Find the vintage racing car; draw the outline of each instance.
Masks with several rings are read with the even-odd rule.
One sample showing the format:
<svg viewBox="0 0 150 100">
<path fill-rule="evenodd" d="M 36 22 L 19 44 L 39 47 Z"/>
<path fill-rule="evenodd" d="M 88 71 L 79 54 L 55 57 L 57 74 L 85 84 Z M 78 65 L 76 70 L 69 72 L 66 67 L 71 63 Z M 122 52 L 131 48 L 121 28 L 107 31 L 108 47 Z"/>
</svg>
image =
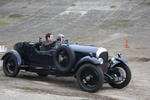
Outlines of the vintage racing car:
<svg viewBox="0 0 150 100">
<path fill-rule="evenodd" d="M 131 79 L 131 73 L 129 68 L 125 59 L 122 58 L 120 54 L 119 54 L 115 57 L 109 59 L 108 55 L 108 51 L 105 48 L 101 47 L 92 46 L 75 44 L 67 43 L 69 42 L 59 44 L 58 46 L 53 48 L 48 51 L 40 51 L 39 48 L 41 44 L 41 42 L 34 43 L 30 42 L 19 42 L 14 45 L 14 50 L 12 50 L 8 52 L 1 58 L 3 61 L 3 70 L 6 76 L 13 77 L 14 77 L 18 74 L 19 70 L 24 70 L 37 73 L 40 76 L 56 75 L 57 76 L 74 76 L 77 80 L 80 87 L 85 91 L 91 92 L 95 92 L 100 89 L 103 85 L 104 81 L 110 85 L 115 88 L 122 88 L 128 85 Z"/>
</svg>

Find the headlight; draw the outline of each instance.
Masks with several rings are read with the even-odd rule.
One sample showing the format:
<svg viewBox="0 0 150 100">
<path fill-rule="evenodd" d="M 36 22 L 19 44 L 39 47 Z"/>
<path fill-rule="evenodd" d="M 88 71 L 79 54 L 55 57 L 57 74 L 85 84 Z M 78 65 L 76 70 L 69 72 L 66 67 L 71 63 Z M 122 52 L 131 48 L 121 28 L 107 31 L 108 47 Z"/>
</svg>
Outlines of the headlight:
<svg viewBox="0 0 150 100">
<path fill-rule="evenodd" d="M 105 63 L 104 62 L 103 58 L 98 58 L 98 60 L 100 63 L 101 64 Z"/>
<path fill-rule="evenodd" d="M 114 63 L 116 63 L 116 59 L 115 58 L 111 58 L 111 61 Z"/>
</svg>

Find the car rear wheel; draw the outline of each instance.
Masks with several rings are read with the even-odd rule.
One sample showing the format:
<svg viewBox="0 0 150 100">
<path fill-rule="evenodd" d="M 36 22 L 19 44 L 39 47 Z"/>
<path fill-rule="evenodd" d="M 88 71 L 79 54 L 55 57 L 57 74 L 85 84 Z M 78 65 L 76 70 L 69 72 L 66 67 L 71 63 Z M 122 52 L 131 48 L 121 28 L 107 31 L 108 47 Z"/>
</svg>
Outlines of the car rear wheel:
<svg viewBox="0 0 150 100">
<path fill-rule="evenodd" d="M 100 67 L 92 64 L 85 64 L 81 66 L 78 71 L 76 75 L 78 82 L 78 83 L 82 90 L 83 89 L 84 91 L 91 92 L 95 92 L 99 90 L 102 86 L 104 81 L 104 75 Z"/>
<path fill-rule="evenodd" d="M 71 48 L 68 47 L 70 46 L 63 45 L 59 47 L 56 51 L 54 55 L 54 62 L 56 67 L 60 72 L 65 73 L 71 70 L 72 67 L 75 61 L 75 55 Z"/>
<path fill-rule="evenodd" d="M 12 55 L 8 55 L 8 56 L 4 58 L 3 65 L 3 71 L 5 75 L 11 77 L 15 77 L 19 72 L 19 67 L 18 66 L 16 57 Z"/>
</svg>

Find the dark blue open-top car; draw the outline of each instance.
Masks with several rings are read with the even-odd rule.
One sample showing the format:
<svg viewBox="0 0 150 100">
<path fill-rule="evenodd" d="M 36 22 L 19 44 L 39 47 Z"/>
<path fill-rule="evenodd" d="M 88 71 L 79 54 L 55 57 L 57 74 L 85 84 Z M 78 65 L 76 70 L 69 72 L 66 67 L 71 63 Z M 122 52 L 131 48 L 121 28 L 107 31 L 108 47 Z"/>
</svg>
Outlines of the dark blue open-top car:
<svg viewBox="0 0 150 100">
<path fill-rule="evenodd" d="M 117 88 L 122 88 L 128 85 L 131 79 L 131 73 L 129 68 L 126 64 L 126 60 L 122 58 L 120 54 L 117 55 L 117 56 L 110 59 L 108 57 L 108 52 L 104 47 L 89 46 L 76 44 L 72 44 L 67 42 L 65 43 L 61 43 L 48 51 L 40 51 L 39 48 L 41 44 L 41 42 L 34 43 L 28 42 L 20 42 L 15 44 L 14 48 L 15 49 L 8 52 L 2 57 L 3 63 L 3 70 L 6 76 L 13 77 L 14 77 L 18 74 L 19 70 L 24 70 L 37 73 L 40 77 L 41 76 L 45 77 L 49 75 L 64 76 L 74 76 L 77 80 L 80 87 L 84 90 L 90 92 L 95 92 L 101 88 L 104 82 L 105 82 L 111 85 L 112 87 Z"/>
</svg>

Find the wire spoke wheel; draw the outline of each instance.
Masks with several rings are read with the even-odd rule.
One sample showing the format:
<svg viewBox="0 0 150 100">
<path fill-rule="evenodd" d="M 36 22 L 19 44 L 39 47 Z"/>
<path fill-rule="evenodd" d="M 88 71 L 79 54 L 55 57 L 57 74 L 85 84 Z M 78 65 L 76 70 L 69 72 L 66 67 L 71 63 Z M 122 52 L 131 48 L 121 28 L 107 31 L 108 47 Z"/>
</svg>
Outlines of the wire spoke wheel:
<svg viewBox="0 0 150 100">
<path fill-rule="evenodd" d="M 97 66 L 92 64 L 85 64 L 81 66 L 78 70 L 77 74 L 76 74 L 79 86 L 85 91 L 90 92 L 95 92 L 99 90 L 102 86 L 104 81 L 104 76 L 102 71 L 100 67 L 101 66 Z"/>
<path fill-rule="evenodd" d="M 62 46 L 59 46 L 55 53 L 53 57 L 54 63 L 56 67 L 58 70 L 59 71 L 63 73 L 65 73 L 69 72 L 72 68 L 73 65 L 75 61 L 75 56 L 74 52 L 69 46 L 65 45 L 60 45 Z"/>
<path fill-rule="evenodd" d="M 8 60 L 6 64 L 7 71 L 10 73 L 14 73 L 16 65 L 15 64 L 14 60 L 11 58 L 9 59 Z"/>
<path fill-rule="evenodd" d="M 68 66 L 70 59 L 69 61 L 69 57 L 66 51 L 60 51 L 57 56 L 57 62 L 63 67 L 64 67 Z"/>
<path fill-rule="evenodd" d="M 108 74 L 113 78 L 113 81 L 109 82 L 110 85 L 115 88 L 122 88 L 126 87 L 129 83 L 131 79 L 131 72 L 128 66 L 123 64 L 118 64 L 120 65 L 117 65 L 109 71 L 108 70 Z"/>
<path fill-rule="evenodd" d="M 3 66 L 3 70 L 6 76 L 13 77 L 14 77 L 18 74 L 19 70 L 17 62 L 17 59 L 13 56 L 11 55 L 9 56 L 4 59 Z"/>
<path fill-rule="evenodd" d="M 89 87 L 94 87 L 98 82 L 98 76 L 97 72 L 90 69 L 85 69 L 82 73 L 81 71 L 81 75 L 80 75 L 82 83 L 86 86 Z"/>
<path fill-rule="evenodd" d="M 114 81 L 113 82 L 117 84 L 120 84 L 124 82 L 126 78 L 126 73 L 124 69 L 120 67 L 115 67 L 117 68 L 114 68 L 113 74 L 111 76 L 113 77 Z"/>
</svg>

